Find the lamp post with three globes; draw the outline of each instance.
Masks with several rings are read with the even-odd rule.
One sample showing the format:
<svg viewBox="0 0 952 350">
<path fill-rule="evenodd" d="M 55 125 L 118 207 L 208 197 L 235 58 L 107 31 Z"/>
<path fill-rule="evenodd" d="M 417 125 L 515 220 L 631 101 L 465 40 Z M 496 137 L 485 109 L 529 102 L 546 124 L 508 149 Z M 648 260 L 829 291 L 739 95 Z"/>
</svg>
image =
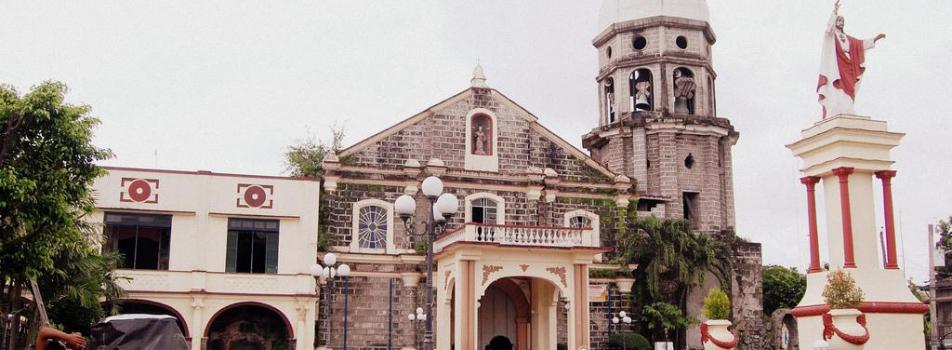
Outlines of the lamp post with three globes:
<svg viewBox="0 0 952 350">
<path fill-rule="evenodd" d="M 449 193 L 443 193 L 444 186 L 442 181 L 437 176 L 430 176 L 422 181 L 422 191 L 429 201 L 430 209 L 426 211 L 433 215 L 427 215 L 426 238 L 426 300 L 422 314 L 425 321 L 425 328 L 423 344 L 424 350 L 433 350 L 434 346 L 432 316 L 433 296 L 433 273 L 434 245 L 437 229 L 445 229 L 446 224 L 453 215 L 458 211 L 459 205 L 457 197 Z M 397 214 L 403 220 L 408 236 L 411 230 L 411 223 L 416 211 L 416 201 L 411 195 L 402 195 L 394 202 L 394 208 Z"/>
<path fill-rule="evenodd" d="M 325 266 L 315 263 L 311 268 L 311 275 L 320 280 L 321 284 L 325 285 L 325 293 L 328 282 L 339 276 L 343 279 L 344 285 L 344 311 L 343 320 L 344 324 L 343 335 L 343 349 L 347 349 L 348 322 L 348 300 L 349 278 L 351 270 L 348 264 L 342 263 L 337 266 L 337 256 L 333 253 L 326 253 L 323 257 L 322 261 Z M 329 315 L 331 307 L 329 296 L 325 297 L 327 310 Z M 330 327 L 328 327 L 328 335 L 324 345 L 330 347 Z"/>
</svg>

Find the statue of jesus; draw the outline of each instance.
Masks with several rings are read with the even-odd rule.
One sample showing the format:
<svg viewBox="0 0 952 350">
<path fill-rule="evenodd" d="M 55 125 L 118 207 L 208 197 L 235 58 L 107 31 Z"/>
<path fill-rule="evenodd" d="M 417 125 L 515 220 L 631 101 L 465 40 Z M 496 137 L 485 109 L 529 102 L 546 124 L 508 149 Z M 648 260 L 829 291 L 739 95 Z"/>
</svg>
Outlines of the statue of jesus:
<svg viewBox="0 0 952 350">
<path fill-rule="evenodd" d="M 823 119 L 841 114 L 855 114 L 854 105 L 856 95 L 865 67 L 865 51 L 874 48 L 877 41 L 887 37 L 881 33 L 870 39 L 860 40 L 848 35 L 843 32 L 845 20 L 838 12 L 841 2 L 837 0 L 825 33 L 822 51 L 820 73 L 817 89 L 819 101 L 823 107 Z"/>
</svg>

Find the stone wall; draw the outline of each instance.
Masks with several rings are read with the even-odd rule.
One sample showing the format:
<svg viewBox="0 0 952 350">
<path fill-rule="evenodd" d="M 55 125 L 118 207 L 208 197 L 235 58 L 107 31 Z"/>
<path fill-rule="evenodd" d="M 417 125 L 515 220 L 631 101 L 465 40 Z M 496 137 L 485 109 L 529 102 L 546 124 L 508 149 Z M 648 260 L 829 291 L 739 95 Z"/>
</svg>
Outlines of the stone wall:
<svg viewBox="0 0 952 350">
<path fill-rule="evenodd" d="M 394 349 L 405 347 L 416 347 L 416 341 L 422 341 L 423 324 L 408 321 L 407 315 L 415 312 L 416 307 L 423 306 L 425 298 L 423 284 L 416 288 L 403 287 L 400 277 L 378 277 L 356 276 L 349 279 L 347 316 L 347 340 L 349 349 L 387 349 L 391 341 Z M 338 278 L 322 290 L 326 292 L 322 301 L 319 318 L 318 345 L 329 345 L 334 348 L 341 348 L 344 340 L 344 282 Z M 356 265 L 357 270 L 369 270 L 370 266 Z M 327 302 L 326 298 L 330 298 L 330 311 L 328 314 Z M 393 266 L 378 266 L 385 271 Z"/>
<path fill-rule="evenodd" d="M 772 349 L 772 341 L 766 334 L 771 322 L 764 322 L 764 316 L 762 302 L 763 297 L 762 262 L 761 244 L 736 240 L 734 244 L 734 268 L 731 289 L 733 319 L 737 335 L 741 337 L 741 343 L 744 349 L 752 350 L 759 349 Z"/>
<path fill-rule="evenodd" d="M 613 316 L 617 316 L 620 311 L 624 311 L 630 314 L 633 312 L 633 306 L 631 295 L 621 293 L 613 283 L 607 280 L 598 281 L 592 280 L 591 284 L 608 284 L 609 296 L 607 302 L 593 302 L 590 304 L 591 314 L 591 342 L 592 350 L 603 350 L 610 349 L 609 344 L 609 339 L 610 335 L 620 332 L 634 331 L 638 324 L 638 320 L 636 318 L 633 323 L 629 324 L 620 323 L 617 325 L 612 324 L 610 320 Z M 635 318 L 632 314 L 630 317 Z"/>
</svg>

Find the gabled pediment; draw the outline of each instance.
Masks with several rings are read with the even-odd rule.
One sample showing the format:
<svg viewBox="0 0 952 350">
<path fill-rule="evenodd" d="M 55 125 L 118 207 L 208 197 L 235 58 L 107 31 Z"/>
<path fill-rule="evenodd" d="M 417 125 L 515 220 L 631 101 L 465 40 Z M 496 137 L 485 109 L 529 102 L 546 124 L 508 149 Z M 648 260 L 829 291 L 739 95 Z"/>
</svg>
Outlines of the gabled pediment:
<svg viewBox="0 0 952 350">
<path fill-rule="evenodd" d="M 596 162 L 585 153 L 540 124 L 537 117 L 511 99 L 494 89 L 471 87 L 357 143 L 337 153 L 342 164 L 383 169 L 400 169 L 409 161 L 425 162 L 434 158 L 442 160 L 449 171 L 464 171 L 493 173 L 501 175 L 526 175 L 533 169 L 548 169 L 568 181 L 583 182 L 610 182 L 617 176 Z"/>
</svg>

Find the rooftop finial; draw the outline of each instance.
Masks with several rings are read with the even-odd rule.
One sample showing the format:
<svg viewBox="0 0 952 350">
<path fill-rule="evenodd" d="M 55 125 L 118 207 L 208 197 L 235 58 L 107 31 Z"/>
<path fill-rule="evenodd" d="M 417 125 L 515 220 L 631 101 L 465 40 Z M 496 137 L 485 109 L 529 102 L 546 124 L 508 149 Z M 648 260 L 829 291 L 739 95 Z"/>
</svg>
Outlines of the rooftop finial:
<svg viewBox="0 0 952 350">
<path fill-rule="evenodd" d="M 490 88 L 486 83 L 486 77 L 477 57 L 477 64 L 473 72 L 473 76 L 471 82 L 472 87 L 481 88 Z"/>
</svg>

